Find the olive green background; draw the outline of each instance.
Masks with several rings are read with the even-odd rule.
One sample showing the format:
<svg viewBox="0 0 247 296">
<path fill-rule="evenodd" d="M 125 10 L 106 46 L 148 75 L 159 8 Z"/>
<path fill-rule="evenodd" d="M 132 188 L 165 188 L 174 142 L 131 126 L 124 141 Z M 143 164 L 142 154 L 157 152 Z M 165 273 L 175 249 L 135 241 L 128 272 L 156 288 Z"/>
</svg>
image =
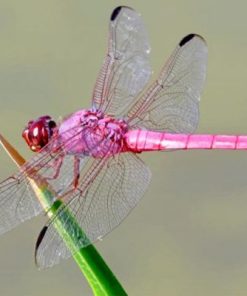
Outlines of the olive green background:
<svg viewBox="0 0 247 296">
<path fill-rule="evenodd" d="M 223 133 L 247 133 L 247 36 L 246 1 L 181 0 L 124 1 L 34 0 L 0 0 L 0 131 L 28 158 L 32 156 L 21 137 L 22 130 L 28 120 L 44 114 L 49 114 L 57 118 L 78 109 L 90 106 L 91 93 L 97 73 L 105 53 L 109 15 L 115 6 L 122 4 L 131 6 L 140 12 L 145 20 L 152 48 L 151 60 L 156 74 L 179 40 L 188 33 L 195 32 L 204 36 L 209 46 L 209 60 L 207 80 L 201 103 L 201 118 L 198 132 Z M 143 156 L 153 172 L 152 182 L 143 200 L 122 225 L 105 238 L 97 247 L 114 271 L 130 295 L 209 296 L 246 296 L 247 291 L 247 155 L 244 151 L 177 151 L 173 153 L 151 153 Z M 73 260 L 68 260 L 50 270 L 39 271 L 35 267 L 33 257 L 35 240 L 46 218 L 44 216 L 31 220 L 0 238 L 0 296 L 91 295 L 90 290 Z M 17 170 L 1 148 L 0 153 L 0 177 L 4 178 Z"/>
</svg>

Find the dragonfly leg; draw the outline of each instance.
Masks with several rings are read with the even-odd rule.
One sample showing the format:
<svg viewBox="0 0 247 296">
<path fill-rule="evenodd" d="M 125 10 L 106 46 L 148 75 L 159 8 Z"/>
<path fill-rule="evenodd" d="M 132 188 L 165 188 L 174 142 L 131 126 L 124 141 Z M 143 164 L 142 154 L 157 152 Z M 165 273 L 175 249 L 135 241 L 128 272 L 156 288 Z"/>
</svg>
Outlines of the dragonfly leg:
<svg viewBox="0 0 247 296">
<path fill-rule="evenodd" d="M 60 199 L 64 201 L 69 197 L 71 193 L 74 193 L 77 189 L 81 194 L 81 190 L 78 187 L 80 175 L 80 158 L 76 156 L 74 158 L 74 178 L 70 186 L 69 187 L 73 186 L 72 187 L 72 189 L 70 189 L 66 192 L 59 196 Z"/>
<path fill-rule="evenodd" d="M 73 184 L 75 190 L 78 186 L 80 175 L 80 158 L 76 156 L 74 158 L 74 179 Z"/>
<path fill-rule="evenodd" d="M 54 174 L 51 176 L 45 178 L 48 180 L 53 180 L 55 179 L 59 176 L 61 167 L 63 163 L 64 155 L 60 155 L 62 156 L 58 156 L 60 157 L 56 159 L 51 166 L 54 170 Z"/>
</svg>

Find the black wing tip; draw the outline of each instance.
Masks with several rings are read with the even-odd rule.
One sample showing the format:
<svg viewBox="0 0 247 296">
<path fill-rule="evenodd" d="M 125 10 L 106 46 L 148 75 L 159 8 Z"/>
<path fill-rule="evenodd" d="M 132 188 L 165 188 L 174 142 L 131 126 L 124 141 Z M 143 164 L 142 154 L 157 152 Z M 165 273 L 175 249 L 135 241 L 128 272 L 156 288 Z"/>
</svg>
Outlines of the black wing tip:
<svg viewBox="0 0 247 296">
<path fill-rule="evenodd" d="M 37 261 L 37 252 L 40 245 L 45 235 L 48 228 L 48 226 L 44 226 L 39 234 L 39 235 L 36 242 L 35 247 L 35 255 L 34 253 L 35 260 L 35 264 L 38 268 L 39 266 L 39 265 Z"/>
<path fill-rule="evenodd" d="M 193 33 L 187 35 L 180 41 L 179 46 L 181 47 L 183 46 L 195 37 L 199 38 L 205 42 L 205 40 L 201 35 Z"/>
<path fill-rule="evenodd" d="M 110 19 L 112 21 L 114 21 L 117 17 L 122 9 L 125 8 L 132 10 L 134 10 L 130 7 L 126 6 L 119 6 L 115 8 L 112 13 Z"/>
</svg>

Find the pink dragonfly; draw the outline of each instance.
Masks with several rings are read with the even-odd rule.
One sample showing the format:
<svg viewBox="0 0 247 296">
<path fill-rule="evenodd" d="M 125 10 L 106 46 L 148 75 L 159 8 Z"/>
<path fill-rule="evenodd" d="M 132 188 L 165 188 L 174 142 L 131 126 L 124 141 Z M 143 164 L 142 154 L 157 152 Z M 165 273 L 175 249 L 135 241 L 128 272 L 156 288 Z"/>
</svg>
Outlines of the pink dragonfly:
<svg viewBox="0 0 247 296">
<path fill-rule="evenodd" d="M 247 149 L 247 136 L 203 135 L 192 135 L 197 126 L 199 116 L 198 105 L 206 74 L 207 54 L 207 47 L 203 38 L 195 34 L 188 35 L 182 39 L 163 68 L 157 80 L 142 93 L 151 75 L 149 60 L 150 48 L 145 28 L 140 15 L 130 8 L 122 6 L 116 8 L 111 15 L 108 50 L 93 91 L 91 108 L 80 110 L 68 116 L 58 125 L 48 115 L 29 122 L 22 135 L 31 149 L 37 152 L 36 156 L 26 163 L 19 172 L 0 183 L 0 233 L 4 233 L 26 220 L 40 214 L 43 210 L 31 189 L 28 195 L 29 182 L 27 176 L 38 181 L 38 175 L 49 182 L 55 190 L 57 198 L 61 199 L 75 216 L 90 241 L 94 242 L 108 233 L 120 223 L 136 205 L 145 192 L 151 177 L 149 169 L 139 157 L 139 153 L 146 151 L 181 149 Z M 54 219 L 48 221 L 36 251 L 37 261 L 40 267 L 51 266 L 71 255 L 54 228 L 54 222 L 61 214 L 61 210 Z M 86 247 L 88 240 L 81 240 L 79 247 Z"/>
</svg>

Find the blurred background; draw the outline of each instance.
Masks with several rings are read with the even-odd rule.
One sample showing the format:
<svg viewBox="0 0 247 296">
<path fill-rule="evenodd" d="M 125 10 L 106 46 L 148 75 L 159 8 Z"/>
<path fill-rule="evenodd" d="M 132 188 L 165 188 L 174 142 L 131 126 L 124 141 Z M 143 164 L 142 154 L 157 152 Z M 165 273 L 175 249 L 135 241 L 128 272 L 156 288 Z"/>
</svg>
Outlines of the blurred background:
<svg viewBox="0 0 247 296">
<path fill-rule="evenodd" d="M 140 12 L 146 23 L 152 48 L 151 61 L 156 75 L 181 38 L 188 33 L 195 32 L 201 34 L 207 41 L 209 49 L 209 59 L 207 81 L 201 102 L 201 117 L 198 133 L 247 133 L 247 40 L 246 1 L 240 0 L 233 1 L 159 0 L 148 1 L 78 0 L 64 1 L 0 0 L 0 121 L 1 131 L 20 151 L 28 159 L 31 155 L 21 136 L 21 132 L 27 121 L 40 115 L 49 114 L 56 118 L 89 105 L 93 86 L 106 49 L 109 16 L 113 8 L 119 5 L 129 5 Z M 247 161 L 246 152 L 200 151 L 178 151 L 173 153 L 155 153 L 142 156 L 153 171 L 152 183 L 140 204 L 122 224 L 102 241 L 96 246 L 130 295 L 207 296 L 246 295 L 247 285 Z M 91 295 L 91 291 L 72 258 L 49 270 L 37 271 L 34 262 L 34 246 L 38 233 L 47 219 L 43 216 L 27 222 L 0 238 L 0 295 L 9 296 L 22 295 L 29 296 L 52 295 Z M 4 178 L 17 170 L 1 148 L 0 153 L 0 177 Z"/>
</svg>

